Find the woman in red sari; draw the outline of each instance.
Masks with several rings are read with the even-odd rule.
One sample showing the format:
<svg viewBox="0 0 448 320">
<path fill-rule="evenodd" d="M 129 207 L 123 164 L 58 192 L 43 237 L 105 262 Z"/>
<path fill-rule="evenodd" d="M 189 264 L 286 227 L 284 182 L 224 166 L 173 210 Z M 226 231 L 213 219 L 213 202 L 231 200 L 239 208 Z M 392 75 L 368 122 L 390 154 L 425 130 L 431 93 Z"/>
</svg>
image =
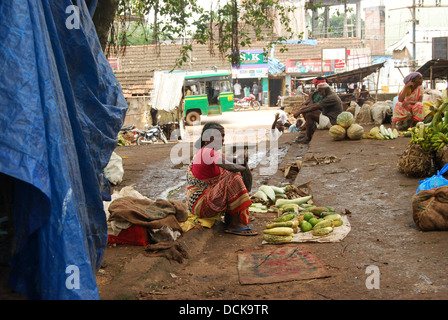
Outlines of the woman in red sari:
<svg viewBox="0 0 448 320">
<path fill-rule="evenodd" d="M 248 207 L 252 204 L 249 197 L 249 193 L 244 183 L 243 178 L 241 173 L 245 171 L 246 167 L 242 165 L 236 164 L 226 159 L 225 155 L 220 152 L 224 141 L 225 131 L 221 124 L 212 122 L 205 125 L 196 146 L 199 150 L 195 155 L 192 162 L 189 166 L 187 176 L 187 204 L 191 213 L 201 218 L 209 218 L 224 214 L 227 225 L 225 232 L 239 235 L 250 236 L 258 234 L 252 230 L 248 224 L 250 220 Z"/>
<path fill-rule="evenodd" d="M 425 114 L 423 102 L 423 97 L 424 91 L 422 87 L 423 79 L 422 74 L 418 72 L 412 72 L 404 80 L 405 85 L 398 98 L 398 102 L 395 104 L 393 112 L 391 129 L 394 130 L 398 122 L 403 123 L 404 127 L 413 127 L 418 122 L 423 121 Z"/>
</svg>

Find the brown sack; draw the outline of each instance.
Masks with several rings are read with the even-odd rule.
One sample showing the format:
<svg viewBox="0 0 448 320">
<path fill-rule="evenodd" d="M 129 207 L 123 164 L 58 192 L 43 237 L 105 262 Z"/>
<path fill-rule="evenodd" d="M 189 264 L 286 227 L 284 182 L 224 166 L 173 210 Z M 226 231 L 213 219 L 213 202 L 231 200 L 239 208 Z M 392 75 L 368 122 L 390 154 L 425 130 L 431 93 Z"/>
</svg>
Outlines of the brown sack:
<svg viewBox="0 0 448 320">
<path fill-rule="evenodd" d="M 423 190 L 414 195 L 412 199 L 413 219 L 417 226 L 423 231 L 442 230 L 448 230 L 448 185 L 428 190 Z"/>
<path fill-rule="evenodd" d="M 133 224 L 145 227 L 153 227 L 153 223 L 149 222 L 160 220 L 166 218 L 171 215 L 180 222 L 185 222 L 188 218 L 188 211 L 186 206 L 183 202 L 176 200 L 171 201 L 162 199 L 157 199 L 155 202 L 147 199 L 141 199 L 130 197 L 122 197 L 111 202 L 108 209 L 110 213 L 109 221 L 129 222 Z"/>
</svg>

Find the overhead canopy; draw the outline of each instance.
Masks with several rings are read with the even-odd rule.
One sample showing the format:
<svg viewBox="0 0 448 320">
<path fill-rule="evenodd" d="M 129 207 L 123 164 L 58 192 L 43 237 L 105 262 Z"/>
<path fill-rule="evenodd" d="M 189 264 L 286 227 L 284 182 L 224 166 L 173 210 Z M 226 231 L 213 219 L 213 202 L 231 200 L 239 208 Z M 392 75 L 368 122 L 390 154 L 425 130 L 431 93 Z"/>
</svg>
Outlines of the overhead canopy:
<svg viewBox="0 0 448 320">
<path fill-rule="evenodd" d="M 325 77 L 330 84 L 335 83 L 356 83 L 361 81 L 371 74 L 375 73 L 384 66 L 385 62 L 381 63 L 345 72 L 335 74 Z M 301 79 L 306 83 L 312 83 L 313 78 L 307 78 L 308 79 Z"/>
<path fill-rule="evenodd" d="M 423 76 L 424 80 L 445 79 L 447 79 L 448 75 L 448 60 L 439 59 L 437 60 L 431 60 L 427 62 L 421 67 L 416 71 L 420 72 Z"/>
</svg>

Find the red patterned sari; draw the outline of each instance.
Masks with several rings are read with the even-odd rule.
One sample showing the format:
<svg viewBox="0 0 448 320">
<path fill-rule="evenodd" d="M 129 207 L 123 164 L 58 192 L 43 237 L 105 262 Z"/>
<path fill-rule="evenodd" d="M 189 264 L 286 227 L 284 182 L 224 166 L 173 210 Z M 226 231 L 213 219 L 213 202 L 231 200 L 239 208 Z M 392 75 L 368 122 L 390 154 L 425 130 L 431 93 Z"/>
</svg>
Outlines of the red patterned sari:
<svg viewBox="0 0 448 320">
<path fill-rule="evenodd" d="M 405 107 L 403 107 L 403 103 L 401 102 L 397 102 L 394 107 L 392 121 L 396 122 L 406 120 L 411 120 L 416 122 L 423 121 L 425 116 L 425 112 L 423 102 L 418 101 L 421 96 L 423 96 L 423 91 L 422 86 L 418 86 L 414 91 L 410 92 L 410 88 L 406 96 L 405 100 L 403 102 L 412 101 L 417 101 L 415 104 L 409 104 Z"/>
<path fill-rule="evenodd" d="M 193 174 L 192 169 L 193 164 L 190 164 L 187 174 L 187 203 L 189 211 L 200 218 L 208 218 L 227 213 L 230 214 L 239 214 L 241 222 L 247 225 L 250 221 L 248 208 L 252 203 L 249 196 L 249 193 L 245 186 L 241 173 L 234 173 L 219 167 L 219 174 L 215 177 L 201 180 L 196 178 Z"/>
</svg>

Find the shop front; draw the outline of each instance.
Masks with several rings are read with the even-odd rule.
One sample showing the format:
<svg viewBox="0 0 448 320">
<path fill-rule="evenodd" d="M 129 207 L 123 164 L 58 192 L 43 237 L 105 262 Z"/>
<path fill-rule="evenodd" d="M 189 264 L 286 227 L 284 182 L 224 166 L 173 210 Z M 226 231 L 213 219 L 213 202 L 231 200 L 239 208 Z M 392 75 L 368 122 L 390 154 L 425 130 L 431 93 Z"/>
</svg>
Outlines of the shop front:
<svg viewBox="0 0 448 320">
<path fill-rule="evenodd" d="M 240 52 L 240 66 L 232 66 L 232 73 L 234 93 L 237 99 L 238 90 L 236 93 L 235 90 L 235 86 L 237 82 L 241 89 L 239 97 L 247 96 L 251 93 L 255 95 L 257 100 L 263 105 L 268 103 L 268 57 L 265 55 L 263 50 L 248 50 Z"/>
</svg>

